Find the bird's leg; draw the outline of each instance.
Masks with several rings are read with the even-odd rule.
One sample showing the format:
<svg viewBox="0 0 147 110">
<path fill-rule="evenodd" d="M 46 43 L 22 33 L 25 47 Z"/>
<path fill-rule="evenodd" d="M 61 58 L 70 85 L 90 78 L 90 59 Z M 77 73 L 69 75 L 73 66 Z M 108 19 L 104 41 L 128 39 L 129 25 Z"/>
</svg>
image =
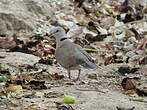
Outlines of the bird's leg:
<svg viewBox="0 0 147 110">
<path fill-rule="evenodd" d="M 68 69 L 68 78 L 71 79 L 70 69 L 69 71 Z"/>
<path fill-rule="evenodd" d="M 76 80 L 80 80 L 80 77 L 81 69 L 77 70 L 79 71 L 78 76 Z"/>
</svg>

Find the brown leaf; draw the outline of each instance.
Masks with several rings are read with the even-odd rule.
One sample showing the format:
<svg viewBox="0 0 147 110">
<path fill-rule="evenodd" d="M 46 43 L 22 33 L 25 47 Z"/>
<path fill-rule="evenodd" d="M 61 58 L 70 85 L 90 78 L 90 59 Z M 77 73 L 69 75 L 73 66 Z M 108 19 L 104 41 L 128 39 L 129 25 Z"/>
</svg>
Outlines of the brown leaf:
<svg viewBox="0 0 147 110">
<path fill-rule="evenodd" d="M 36 110 L 37 108 L 37 104 L 32 104 L 28 106 L 27 109 L 28 110 Z"/>
<path fill-rule="evenodd" d="M 147 84 L 145 83 L 143 84 L 137 85 L 136 87 L 136 91 L 139 96 L 147 96 Z"/>
<path fill-rule="evenodd" d="M 35 80 L 31 80 L 29 83 L 30 87 L 33 89 L 47 89 L 46 84 L 45 86 L 45 81 Z"/>
<path fill-rule="evenodd" d="M 60 75 L 57 73 L 53 74 L 51 76 L 52 81 L 53 80 L 60 80 L 64 78 L 64 75 Z"/>
<path fill-rule="evenodd" d="M 90 34 L 86 34 L 85 36 L 85 40 L 86 39 L 91 42 L 100 41 L 104 41 L 102 40 L 108 36 L 107 34 L 94 36 Z"/>
<path fill-rule="evenodd" d="M 14 76 L 12 75 L 10 78 L 11 82 L 14 84 L 18 84 L 18 83 L 23 85 L 24 84 L 26 83 L 24 82 L 29 82 L 29 81 L 34 79 L 33 76 L 26 74 L 23 74 Z"/>
<path fill-rule="evenodd" d="M 56 108 L 59 110 L 75 110 L 71 105 L 67 104 L 63 104 L 61 105 L 60 105 Z"/>
<path fill-rule="evenodd" d="M 115 19 L 112 17 L 107 17 L 103 18 L 100 22 L 101 26 L 106 29 L 109 29 L 110 27 L 115 25 Z"/>
<path fill-rule="evenodd" d="M 120 12 L 127 13 L 129 11 L 133 11 L 133 9 L 129 4 L 129 0 L 125 0 L 121 5 L 119 8 Z"/>
<path fill-rule="evenodd" d="M 20 85 L 13 85 L 15 86 L 10 86 L 6 88 L 3 89 L 7 92 L 14 92 L 18 94 L 22 93 L 23 91 L 22 86 Z"/>
<path fill-rule="evenodd" d="M 128 90 L 135 89 L 136 85 L 138 84 L 138 80 L 134 78 L 125 78 L 123 79 L 121 84 L 124 90 Z"/>
</svg>

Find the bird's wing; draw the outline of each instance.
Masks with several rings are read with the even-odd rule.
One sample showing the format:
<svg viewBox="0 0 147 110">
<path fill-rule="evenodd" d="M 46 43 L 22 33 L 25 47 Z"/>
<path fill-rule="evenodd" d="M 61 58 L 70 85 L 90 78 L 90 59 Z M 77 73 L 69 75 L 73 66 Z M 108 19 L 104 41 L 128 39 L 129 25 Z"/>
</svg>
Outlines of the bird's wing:
<svg viewBox="0 0 147 110">
<path fill-rule="evenodd" d="M 78 51 L 80 51 L 88 60 L 92 61 L 92 59 L 90 55 L 85 51 L 83 49 L 80 45 L 74 44 Z"/>
<path fill-rule="evenodd" d="M 74 44 L 75 50 L 75 56 L 77 64 L 81 65 L 86 68 L 92 68 L 90 69 L 97 68 L 97 66 L 93 63 L 91 58 L 87 52 L 83 50 L 84 49 L 80 46 L 76 44 Z"/>
</svg>

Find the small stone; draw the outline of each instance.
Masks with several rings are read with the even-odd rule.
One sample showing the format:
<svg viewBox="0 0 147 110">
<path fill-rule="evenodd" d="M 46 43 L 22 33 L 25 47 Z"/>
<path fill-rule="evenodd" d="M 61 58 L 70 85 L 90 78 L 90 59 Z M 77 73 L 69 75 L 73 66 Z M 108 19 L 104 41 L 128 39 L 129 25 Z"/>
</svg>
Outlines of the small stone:
<svg viewBox="0 0 147 110">
<path fill-rule="evenodd" d="M 89 73 L 88 76 L 88 78 L 93 79 L 97 79 L 97 73 Z"/>
<path fill-rule="evenodd" d="M 129 67 L 120 67 L 118 70 L 119 73 L 123 74 L 123 75 L 127 73 L 127 74 L 131 72 L 129 71 L 131 71 Z"/>
</svg>

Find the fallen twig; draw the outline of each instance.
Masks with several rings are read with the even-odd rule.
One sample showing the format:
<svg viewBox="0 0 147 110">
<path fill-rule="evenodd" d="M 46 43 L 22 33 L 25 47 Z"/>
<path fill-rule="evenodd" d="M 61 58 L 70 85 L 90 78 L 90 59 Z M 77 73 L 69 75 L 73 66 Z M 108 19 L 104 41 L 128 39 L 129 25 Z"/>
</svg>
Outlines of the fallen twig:
<svg viewBox="0 0 147 110">
<path fill-rule="evenodd" d="M 107 93 L 99 89 L 90 89 L 80 88 L 76 88 L 76 90 L 83 91 L 97 91 L 95 92 Z"/>
<path fill-rule="evenodd" d="M 85 51 L 90 52 L 109 52 L 109 50 L 104 50 L 96 49 L 84 48 Z"/>
<path fill-rule="evenodd" d="M 141 99 L 130 99 L 130 101 L 135 101 L 147 103 L 147 100 Z"/>
</svg>

